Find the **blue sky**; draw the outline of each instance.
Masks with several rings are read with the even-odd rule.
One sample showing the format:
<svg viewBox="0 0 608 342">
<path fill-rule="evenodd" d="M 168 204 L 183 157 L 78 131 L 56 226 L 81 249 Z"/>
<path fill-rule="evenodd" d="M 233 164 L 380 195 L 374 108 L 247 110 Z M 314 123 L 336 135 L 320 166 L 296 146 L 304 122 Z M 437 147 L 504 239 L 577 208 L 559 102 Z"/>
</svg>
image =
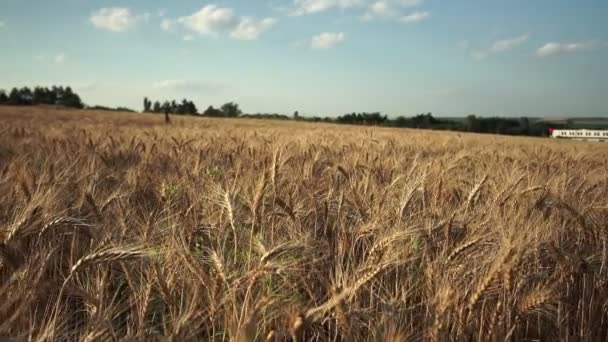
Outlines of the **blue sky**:
<svg viewBox="0 0 608 342">
<path fill-rule="evenodd" d="M 296 110 L 308 115 L 338 115 L 355 111 L 379 111 L 395 116 L 431 112 L 440 116 L 458 116 L 467 114 L 511 116 L 608 116 L 608 0 L 245 0 L 204 1 L 124 0 L 0 0 L 0 88 L 27 85 L 70 84 L 79 92 L 86 103 L 140 108 L 144 95 L 155 99 L 190 98 L 201 108 L 236 100 L 246 112 L 292 113 Z"/>
</svg>

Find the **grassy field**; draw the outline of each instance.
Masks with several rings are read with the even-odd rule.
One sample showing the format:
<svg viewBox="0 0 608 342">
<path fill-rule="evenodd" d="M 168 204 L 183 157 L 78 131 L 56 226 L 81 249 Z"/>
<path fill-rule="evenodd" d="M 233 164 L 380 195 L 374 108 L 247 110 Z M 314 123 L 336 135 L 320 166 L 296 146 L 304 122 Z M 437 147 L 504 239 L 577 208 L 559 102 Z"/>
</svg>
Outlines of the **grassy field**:
<svg viewBox="0 0 608 342">
<path fill-rule="evenodd" d="M 0 107 L 0 336 L 46 341 L 76 340 L 319 341 L 511 341 L 534 340 L 595 341 L 608 335 L 608 145 L 537 138 L 517 138 L 429 131 L 238 119 L 175 118 L 172 126 L 165 126 L 161 115 Z"/>
</svg>

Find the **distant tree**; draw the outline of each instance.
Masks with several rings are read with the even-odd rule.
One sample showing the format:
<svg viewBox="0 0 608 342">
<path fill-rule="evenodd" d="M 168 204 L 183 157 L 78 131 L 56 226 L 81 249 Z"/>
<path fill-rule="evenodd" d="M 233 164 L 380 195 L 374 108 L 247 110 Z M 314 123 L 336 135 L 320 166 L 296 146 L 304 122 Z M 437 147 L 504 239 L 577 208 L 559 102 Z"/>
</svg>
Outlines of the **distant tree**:
<svg viewBox="0 0 608 342">
<path fill-rule="evenodd" d="M 143 107 L 144 107 L 143 111 L 146 113 L 150 112 L 152 109 L 152 102 L 146 97 L 144 98 Z"/>
<path fill-rule="evenodd" d="M 400 116 L 398 117 L 392 121 L 391 125 L 398 127 L 408 127 L 410 124 L 410 120 L 407 118 L 403 116 Z"/>
<path fill-rule="evenodd" d="M 214 106 L 210 106 L 204 111 L 203 115 L 205 116 L 214 117 L 220 117 L 224 116 L 224 112 L 220 110 L 213 107 Z"/>
<path fill-rule="evenodd" d="M 298 120 L 299 118 L 299 112 L 297 111 L 295 111 L 293 116 L 295 120 Z"/>
<path fill-rule="evenodd" d="M 17 88 L 13 88 L 10 93 L 6 101 L 7 104 L 18 105 L 36 105 L 41 104 L 60 105 L 77 108 L 85 108 L 79 96 L 69 87 L 53 86 L 51 88 L 36 86 L 33 91 L 29 87 Z"/>
<path fill-rule="evenodd" d="M 46 97 L 46 89 L 39 86 L 36 86 L 34 89 L 33 96 L 33 100 L 34 104 L 47 104 Z"/>
<path fill-rule="evenodd" d="M 198 115 L 198 110 L 194 102 L 190 101 L 185 101 L 184 105 L 185 107 L 185 113 L 187 114 L 194 115 Z"/>
<path fill-rule="evenodd" d="M 29 87 L 24 87 L 19 90 L 19 95 L 21 100 L 21 104 L 28 105 L 34 104 L 33 99 L 33 93 Z"/>
<path fill-rule="evenodd" d="M 62 99 L 64 95 L 65 90 L 64 89 L 62 86 L 56 87 L 57 86 L 53 86 L 51 90 L 51 91 L 54 95 L 54 103 L 52 104 L 61 105 Z"/>
<path fill-rule="evenodd" d="M 59 104 L 67 107 L 76 108 L 84 108 L 84 105 L 78 95 L 72 91 L 71 87 L 67 86 L 64 90 L 63 95 L 62 93 L 59 100 Z"/>
<path fill-rule="evenodd" d="M 8 96 L 4 90 L 0 90 L 0 104 L 6 104 L 8 101 Z"/>
<path fill-rule="evenodd" d="M 16 88 L 12 88 L 9 94 L 7 103 L 11 105 L 19 105 L 23 104 L 22 102 L 20 93 L 18 89 Z"/>
<path fill-rule="evenodd" d="M 161 113 L 162 111 L 162 107 L 160 102 L 159 101 L 155 101 L 152 110 L 152 112 L 157 113 Z"/>
<path fill-rule="evenodd" d="M 521 134 L 528 135 L 530 132 L 530 122 L 529 118 L 525 117 L 521 117 L 519 120 L 520 131 L 519 134 Z"/>
<path fill-rule="evenodd" d="M 193 115 L 197 114 L 197 110 L 196 107 L 193 102 L 186 100 L 188 99 L 183 99 L 181 103 L 176 107 L 178 107 L 177 112 L 179 114 L 188 114 Z"/>
<path fill-rule="evenodd" d="M 167 113 L 172 113 L 172 107 L 170 102 L 168 101 L 164 101 L 162 105 L 162 112 Z"/>
<path fill-rule="evenodd" d="M 237 104 L 233 102 L 231 102 L 224 104 L 221 108 L 221 110 L 224 114 L 224 116 L 231 117 L 238 117 L 242 112 L 239 108 L 238 104 Z"/>
<path fill-rule="evenodd" d="M 465 129 L 470 132 L 480 132 L 481 125 L 479 119 L 474 115 L 470 115 L 466 117 L 465 125 Z"/>
</svg>

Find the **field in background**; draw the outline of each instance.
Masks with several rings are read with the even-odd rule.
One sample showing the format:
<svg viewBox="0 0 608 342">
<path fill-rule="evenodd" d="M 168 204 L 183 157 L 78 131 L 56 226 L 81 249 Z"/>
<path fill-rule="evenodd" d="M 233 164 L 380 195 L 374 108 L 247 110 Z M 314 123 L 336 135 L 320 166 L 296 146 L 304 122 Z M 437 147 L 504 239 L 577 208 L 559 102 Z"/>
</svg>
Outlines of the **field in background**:
<svg viewBox="0 0 608 342">
<path fill-rule="evenodd" d="M 0 107 L 0 335 L 38 340 L 162 340 L 281 340 L 394 341 L 419 340 L 556 340 L 589 341 L 608 335 L 608 144 L 414 130 L 239 119 L 175 118 L 172 126 L 163 125 L 163 116 L 86 111 Z"/>
</svg>

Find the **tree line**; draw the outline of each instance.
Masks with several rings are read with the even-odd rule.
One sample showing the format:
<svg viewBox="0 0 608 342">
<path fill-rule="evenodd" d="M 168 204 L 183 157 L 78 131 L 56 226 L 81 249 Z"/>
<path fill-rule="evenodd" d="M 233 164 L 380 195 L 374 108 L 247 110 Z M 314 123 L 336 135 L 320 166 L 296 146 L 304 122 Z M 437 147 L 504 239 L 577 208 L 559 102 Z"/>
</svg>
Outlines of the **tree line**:
<svg viewBox="0 0 608 342">
<path fill-rule="evenodd" d="M 487 133 L 515 135 L 543 136 L 547 134 L 549 126 L 545 122 L 539 121 L 532 122 L 528 117 L 514 118 L 490 117 L 479 117 L 475 115 L 470 115 L 462 119 L 456 119 L 436 118 L 431 113 L 421 114 L 411 117 L 400 116 L 391 120 L 385 115 L 378 113 L 353 113 L 337 117 L 334 122 L 345 124 L 368 125 L 409 128 L 462 131 L 463 132 Z"/>
<path fill-rule="evenodd" d="M 237 103 L 229 102 L 218 108 L 214 108 L 213 106 L 209 106 L 204 112 L 200 113 L 199 112 L 196 105 L 191 100 L 183 99 L 180 103 L 175 100 L 169 101 L 162 101 L 164 102 L 156 101 L 153 102 L 146 96 L 143 101 L 143 113 L 162 113 L 182 115 L 200 115 L 214 117 L 237 117 L 243 114 Z"/>
<path fill-rule="evenodd" d="M 19 106 L 28 105 L 56 105 L 81 109 L 85 107 L 79 95 L 72 90 L 71 87 L 55 86 L 49 87 L 51 88 L 36 86 L 33 90 L 28 87 L 14 88 L 7 94 L 4 90 L 0 90 L 0 105 L 15 105 Z"/>
<path fill-rule="evenodd" d="M 490 117 L 480 117 L 472 115 L 459 119 L 437 118 L 430 113 L 420 114 L 410 117 L 400 116 L 392 119 L 378 112 L 366 113 L 350 113 L 333 118 L 327 117 L 301 117 L 297 111 L 292 115 L 294 120 L 348 124 L 427 129 L 499 134 L 541 136 L 547 135 L 549 126 L 545 122 L 538 120 L 533 121 L 526 117 L 516 118 Z M 135 112 L 125 107 L 112 108 L 101 106 L 87 107 L 82 101 L 79 95 L 74 92 L 71 87 L 56 86 L 48 87 L 36 86 L 33 90 L 27 87 L 14 88 L 7 94 L 4 90 L 0 90 L 0 105 L 56 105 L 74 108 L 84 108 L 98 110 L 106 110 Z M 238 104 L 234 102 L 229 102 L 218 108 L 210 106 L 201 113 L 193 101 L 185 99 L 179 102 L 175 100 L 167 101 L 153 101 L 145 97 L 143 103 L 143 113 L 162 113 L 182 115 L 199 115 L 211 117 L 241 117 L 267 119 L 292 119 L 288 116 L 280 114 L 262 114 L 244 115 Z M 553 128 L 566 128 L 567 126 L 562 127 L 552 124 Z"/>
<path fill-rule="evenodd" d="M 198 110 L 195 104 L 191 101 L 184 99 L 180 102 L 177 102 L 176 100 L 160 102 L 156 100 L 154 103 L 146 97 L 144 100 L 144 106 L 143 113 L 167 113 L 183 115 L 198 115 Z"/>
</svg>

